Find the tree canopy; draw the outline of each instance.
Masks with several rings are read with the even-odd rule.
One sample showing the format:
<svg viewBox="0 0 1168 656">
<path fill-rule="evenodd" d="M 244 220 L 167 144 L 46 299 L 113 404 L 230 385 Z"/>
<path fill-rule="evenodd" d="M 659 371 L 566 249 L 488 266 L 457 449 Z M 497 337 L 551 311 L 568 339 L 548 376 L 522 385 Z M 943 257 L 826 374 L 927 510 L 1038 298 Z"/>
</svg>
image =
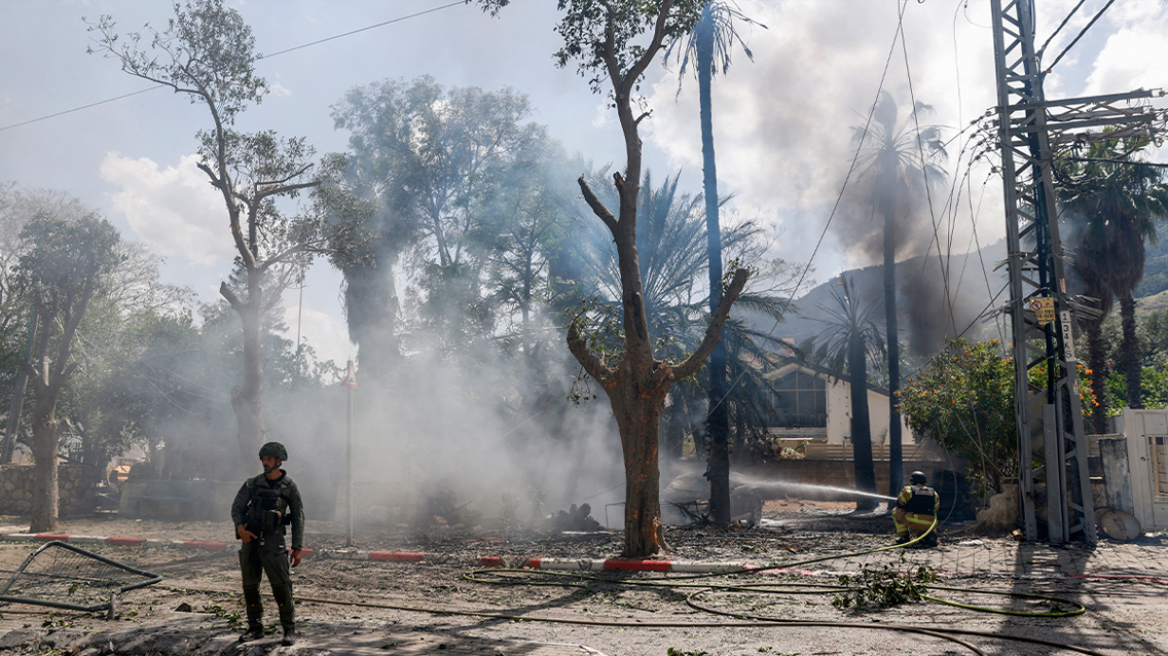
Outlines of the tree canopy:
<svg viewBox="0 0 1168 656">
<path fill-rule="evenodd" d="M 240 132 L 233 128 L 236 118 L 249 107 L 260 103 L 269 90 L 267 82 L 255 73 L 254 36 L 238 12 L 217 0 L 191 0 L 184 5 L 174 4 L 174 15 L 161 32 L 147 24 L 145 40 L 141 32 L 128 32 L 123 40 L 112 17 L 105 14 L 88 27 L 97 45 L 89 50 L 118 61 L 125 73 L 168 87 L 207 109 L 210 126 L 198 131 L 200 169 L 222 197 L 238 266 L 244 271 L 239 280 L 224 279 L 218 292 L 242 318 L 245 362 L 241 384 L 232 391 L 241 455 L 250 461 L 265 433 L 263 407 L 264 358 L 260 342 L 262 317 L 276 306 L 284 290 L 300 279 L 313 256 L 339 240 L 335 233 L 348 231 L 363 207 L 338 194 L 317 194 L 317 202 L 291 215 L 277 199 L 294 199 L 338 173 L 336 158 L 316 166 L 314 149 L 302 138 L 284 138 L 272 131 Z"/>
</svg>

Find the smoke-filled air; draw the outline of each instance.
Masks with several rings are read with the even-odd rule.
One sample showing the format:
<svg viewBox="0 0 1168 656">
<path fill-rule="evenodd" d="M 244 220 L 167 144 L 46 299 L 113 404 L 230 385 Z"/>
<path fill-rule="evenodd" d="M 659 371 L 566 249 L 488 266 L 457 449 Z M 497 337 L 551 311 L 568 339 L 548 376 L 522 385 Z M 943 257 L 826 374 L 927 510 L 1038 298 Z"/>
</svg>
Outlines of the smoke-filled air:
<svg viewBox="0 0 1168 656">
<path fill-rule="evenodd" d="M 560 12 L 555 3 L 280 3 L 192 0 L 188 3 L 16 3 L 0 9 L 17 40 L 1 46 L 44 68 L 35 89 L 4 76 L 0 117 L 0 395 L 5 401 L 2 462 L 93 466 L 96 485 L 135 479 L 237 481 L 259 472 L 257 449 L 267 441 L 282 442 L 314 519 L 344 518 L 350 478 L 356 520 L 386 526 L 536 522 L 587 502 L 596 520 L 626 529 L 647 515 L 623 506 L 632 495 L 652 508 L 677 474 L 703 476 L 712 519 L 728 523 L 730 472 L 780 461 L 789 446 L 771 429 L 815 429 L 841 444 L 864 440 L 840 405 L 797 400 L 792 361 L 837 383 L 856 365 L 829 356 L 834 311 L 870 318 L 873 367 L 851 384 L 873 383 L 892 395 L 953 338 L 1007 337 L 998 309 L 1005 303 L 1000 182 L 991 109 L 997 102 L 985 3 L 806 2 L 674 3 L 669 26 L 630 14 L 603 49 L 603 12 Z M 1165 10 L 1117 5 L 1083 46 L 1100 57 L 1069 60 L 1047 76 L 1047 92 L 1095 92 L 1145 81 L 1116 63 L 1120 27 L 1162 41 Z M 45 471 L 31 512 L 42 529 L 58 521 L 57 473 Z M 1049 46 L 1061 48 L 1087 21 L 1080 15 Z M 1064 11 L 1042 11 L 1038 30 L 1049 32 Z"/>
</svg>

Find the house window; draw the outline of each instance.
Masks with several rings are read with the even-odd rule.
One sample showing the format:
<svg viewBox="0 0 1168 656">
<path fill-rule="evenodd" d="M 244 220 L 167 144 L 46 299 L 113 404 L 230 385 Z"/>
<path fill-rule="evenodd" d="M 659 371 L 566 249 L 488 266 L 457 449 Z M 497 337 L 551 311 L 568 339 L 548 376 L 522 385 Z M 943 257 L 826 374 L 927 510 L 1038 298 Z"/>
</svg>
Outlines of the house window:
<svg viewBox="0 0 1168 656">
<path fill-rule="evenodd" d="M 826 381 L 819 377 L 797 370 L 779 379 L 774 385 L 775 400 L 772 406 L 773 412 L 770 425 L 774 427 L 792 428 L 799 427 L 827 427 L 826 396 Z"/>
</svg>

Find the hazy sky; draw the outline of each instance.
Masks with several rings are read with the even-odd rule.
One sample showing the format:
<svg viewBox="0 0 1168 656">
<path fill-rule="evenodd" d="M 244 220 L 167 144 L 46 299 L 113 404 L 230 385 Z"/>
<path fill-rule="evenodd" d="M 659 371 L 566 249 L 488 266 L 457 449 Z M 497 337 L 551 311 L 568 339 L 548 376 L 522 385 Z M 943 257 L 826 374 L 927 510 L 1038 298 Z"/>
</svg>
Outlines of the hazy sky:
<svg viewBox="0 0 1168 656">
<path fill-rule="evenodd" d="M 796 0 L 786 1 L 740 0 L 741 12 L 768 26 L 742 28 L 755 62 L 738 51 L 729 74 L 716 80 L 714 105 L 720 191 L 736 194 L 735 211 L 775 226 L 774 252 L 792 262 L 807 263 L 846 174 L 853 150 L 850 126 L 863 123 L 874 100 L 896 31 L 898 6 L 904 9 L 904 43 L 895 43 L 883 88 L 908 108 L 911 96 L 936 108 L 924 121 L 945 126 L 948 139 L 996 103 L 988 0 Z M 139 30 L 146 22 L 162 28 L 171 14 L 169 2 L 140 0 L 3 0 L 0 11 L 0 180 L 64 190 L 101 210 L 129 240 L 142 240 L 167 258 L 166 281 L 192 286 L 203 300 L 212 300 L 229 267 L 233 251 L 222 206 L 194 165 L 195 132 L 209 125 L 205 109 L 159 89 L 24 125 L 19 124 L 148 88 L 150 84 L 124 74 L 114 61 L 85 53 L 90 41 L 82 17 L 114 16 L 122 31 Z M 227 0 L 253 28 L 259 53 L 273 53 L 430 9 L 436 11 L 262 60 L 257 67 L 274 91 L 237 123 L 241 129 L 273 129 L 285 136 L 305 136 L 321 153 L 344 150 L 348 133 L 334 131 L 329 109 L 347 89 L 374 81 L 431 75 L 442 85 L 496 90 L 508 86 L 530 97 L 536 122 L 545 124 L 554 138 L 599 164 L 622 162 L 623 150 L 614 116 L 573 69 L 556 70 L 551 56 L 558 46 L 555 3 L 550 0 L 516 0 L 494 20 L 474 7 L 443 0 Z M 1126 0 L 1114 4 L 1047 79 L 1049 98 L 1168 86 L 1168 1 Z M 689 77 L 678 93 L 677 62 L 653 66 L 643 87 L 653 112 L 643 131 L 647 163 L 659 175 L 682 168 L 682 186 L 697 193 L 701 189 L 696 83 Z M 953 218 L 954 250 L 965 251 L 971 242 L 971 205 L 983 246 L 1004 234 L 1000 181 L 985 164 L 973 169 L 966 187 L 962 135 L 949 146 L 951 176 L 973 197 Z M 340 276 L 322 262 L 313 268 L 304 296 L 302 333 L 321 356 L 342 361 L 355 353 L 346 336 L 338 299 Z M 842 267 L 869 264 L 859 253 L 844 251 L 830 231 L 814 262 L 821 282 Z M 1077 0 L 1036 0 L 1040 44 Z M 1088 0 L 1047 50 L 1058 53 L 1106 2 Z M 288 324 L 295 333 L 298 303 L 294 294 L 286 298 Z M 836 217 L 832 229 L 847 231 L 849 217 Z M 949 188 L 934 203 L 940 217 Z"/>
</svg>

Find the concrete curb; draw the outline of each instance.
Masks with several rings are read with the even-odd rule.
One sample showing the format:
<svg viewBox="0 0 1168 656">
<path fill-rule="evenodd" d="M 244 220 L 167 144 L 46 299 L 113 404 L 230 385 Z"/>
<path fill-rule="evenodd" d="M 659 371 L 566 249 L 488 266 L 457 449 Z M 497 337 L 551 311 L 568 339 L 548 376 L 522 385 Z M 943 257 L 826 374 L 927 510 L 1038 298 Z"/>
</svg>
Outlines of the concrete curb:
<svg viewBox="0 0 1168 656">
<path fill-rule="evenodd" d="M 488 568 L 520 568 L 559 571 L 632 571 L 688 573 L 726 573 L 752 568 L 751 564 L 743 562 L 710 563 L 686 561 L 533 558 L 508 556 L 478 557 L 471 559 L 453 559 L 437 554 L 408 552 L 370 551 L 351 549 L 306 549 L 301 551 L 303 559 L 320 558 L 367 561 L 444 564 L 458 564 Z M 240 548 L 240 542 L 231 543 L 208 541 L 170 541 L 133 538 L 72 535 L 16 533 L 0 534 L 0 541 L 46 542 L 57 541 L 80 545 L 98 545 L 132 547 L 166 547 L 212 551 L 237 552 Z M 769 572 L 786 571 L 775 568 Z"/>
</svg>

